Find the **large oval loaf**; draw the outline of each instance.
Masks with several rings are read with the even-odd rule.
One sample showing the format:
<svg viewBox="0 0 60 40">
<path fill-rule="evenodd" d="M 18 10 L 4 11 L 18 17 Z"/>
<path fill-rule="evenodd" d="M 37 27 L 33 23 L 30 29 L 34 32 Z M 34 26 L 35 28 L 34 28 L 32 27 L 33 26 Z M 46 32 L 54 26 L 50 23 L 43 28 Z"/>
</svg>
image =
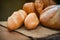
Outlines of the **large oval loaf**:
<svg viewBox="0 0 60 40">
<path fill-rule="evenodd" d="M 54 7 L 44 11 L 43 14 L 40 15 L 40 21 L 44 26 L 56 29 L 60 29 L 60 5 L 57 5 Z"/>
</svg>

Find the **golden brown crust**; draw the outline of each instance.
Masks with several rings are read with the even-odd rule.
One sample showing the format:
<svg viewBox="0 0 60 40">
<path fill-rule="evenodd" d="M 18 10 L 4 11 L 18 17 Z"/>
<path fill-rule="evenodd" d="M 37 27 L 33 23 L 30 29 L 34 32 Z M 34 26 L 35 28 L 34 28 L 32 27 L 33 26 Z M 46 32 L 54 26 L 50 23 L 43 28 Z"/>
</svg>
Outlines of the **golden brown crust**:
<svg viewBox="0 0 60 40">
<path fill-rule="evenodd" d="M 32 2 L 28 3 L 26 3 L 23 5 L 23 9 L 28 13 L 30 13 L 35 12 L 34 3 Z"/>
<path fill-rule="evenodd" d="M 35 6 L 37 13 L 38 11 L 37 15 L 40 15 L 40 13 L 43 9 L 44 5 L 43 0 L 35 0 Z"/>
<path fill-rule="evenodd" d="M 56 5 L 56 2 L 53 0 L 43 0 L 44 4 L 44 8 L 45 8 L 51 5 Z"/>
<path fill-rule="evenodd" d="M 39 14 L 37 15 L 40 15 L 42 10 L 43 10 L 47 7 L 51 5 L 55 5 L 56 3 L 52 0 L 35 0 L 35 7 L 37 11 Z"/>
<path fill-rule="evenodd" d="M 24 21 L 26 16 L 27 16 L 26 12 L 24 10 L 20 10 L 15 12 L 8 18 L 8 27 L 7 27 L 10 31 L 13 30 L 14 30 L 18 28 L 22 26 L 20 25 L 22 25 Z"/>
<path fill-rule="evenodd" d="M 41 11 L 41 14 L 52 8 L 53 8 L 57 5 L 52 5 L 45 8 L 45 9 Z"/>
<path fill-rule="evenodd" d="M 46 11 L 42 14 L 41 13 L 40 20 L 40 21 L 44 26 L 49 27 L 55 29 L 60 29 L 60 21 L 59 23 L 60 19 L 60 15 L 59 17 L 60 13 L 60 11 L 58 11 L 58 6 L 60 9 L 60 6 L 56 5 L 55 7 L 50 9 Z"/>
<path fill-rule="evenodd" d="M 50 1 L 48 0 L 43 0 L 44 5 L 44 9 L 45 8 L 50 5 Z"/>
<path fill-rule="evenodd" d="M 24 22 L 26 28 L 28 29 L 32 29 L 36 28 L 39 23 L 39 21 L 35 13 L 30 13 L 26 18 Z"/>
<path fill-rule="evenodd" d="M 56 5 L 56 2 L 53 0 L 48 0 L 50 1 L 50 5 Z"/>
</svg>

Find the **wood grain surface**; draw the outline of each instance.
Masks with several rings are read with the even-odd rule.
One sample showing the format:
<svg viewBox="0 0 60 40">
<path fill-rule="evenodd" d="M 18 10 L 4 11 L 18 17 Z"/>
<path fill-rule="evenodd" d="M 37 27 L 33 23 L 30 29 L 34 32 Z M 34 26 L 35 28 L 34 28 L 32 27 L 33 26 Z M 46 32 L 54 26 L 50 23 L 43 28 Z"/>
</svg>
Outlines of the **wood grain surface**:
<svg viewBox="0 0 60 40">
<path fill-rule="evenodd" d="M 44 38 L 44 37 L 47 37 L 54 34 L 60 33 L 60 31 L 57 30 L 52 30 L 53 29 L 46 28 L 40 25 L 36 29 L 33 29 L 33 30 L 28 30 L 23 26 L 20 28 L 16 30 L 15 30 L 16 32 L 12 31 L 12 32 L 9 32 L 6 28 L 3 27 L 0 27 L 0 30 L 1 32 L 0 32 L 0 38 L 6 39 L 7 40 L 8 37 L 8 40 L 10 39 L 14 40 L 17 39 L 20 40 L 21 38 L 22 40 L 30 40 L 29 37 L 33 38 L 35 40 L 37 38 L 39 39 L 39 38 Z M 7 27 L 7 22 L 6 21 L 2 21 L 0 23 L 1 24 Z M 20 33 L 22 33 L 20 34 Z M 17 32 L 17 33 L 16 33 Z"/>
<path fill-rule="evenodd" d="M 21 34 L 14 32 L 10 32 L 5 28 L 1 26 L 0 27 L 0 40 L 29 40 L 31 39 Z M 5 27 L 5 23 L 6 22 L 2 22 L 2 25 L 3 23 Z M 1 22 L 0 23 L 1 25 Z"/>
</svg>

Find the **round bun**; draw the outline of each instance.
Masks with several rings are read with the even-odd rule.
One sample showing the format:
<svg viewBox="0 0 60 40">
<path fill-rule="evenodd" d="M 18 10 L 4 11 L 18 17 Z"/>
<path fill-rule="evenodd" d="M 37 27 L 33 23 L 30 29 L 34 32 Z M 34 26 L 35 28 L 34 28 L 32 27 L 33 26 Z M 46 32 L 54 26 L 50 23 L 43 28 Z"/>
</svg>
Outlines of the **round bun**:
<svg viewBox="0 0 60 40">
<path fill-rule="evenodd" d="M 43 9 L 44 5 L 43 0 L 35 0 L 35 8 L 38 13 L 37 12 L 38 17 Z"/>
<path fill-rule="evenodd" d="M 39 21 L 35 13 L 30 13 L 26 18 L 24 22 L 26 28 L 28 29 L 32 29 L 36 28 L 39 23 Z"/>
<path fill-rule="evenodd" d="M 55 0 L 35 0 L 35 7 L 38 13 L 38 15 L 40 15 L 42 10 L 43 10 L 47 7 L 51 5 L 55 5 L 57 4 L 53 1 Z"/>
<path fill-rule="evenodd" d="M 26 3 L 23 5 L 23 9 L 28 13 L 30 13 L 35 12 L 34 3 L 32 2 L 28 3 Z"/>
</svg>

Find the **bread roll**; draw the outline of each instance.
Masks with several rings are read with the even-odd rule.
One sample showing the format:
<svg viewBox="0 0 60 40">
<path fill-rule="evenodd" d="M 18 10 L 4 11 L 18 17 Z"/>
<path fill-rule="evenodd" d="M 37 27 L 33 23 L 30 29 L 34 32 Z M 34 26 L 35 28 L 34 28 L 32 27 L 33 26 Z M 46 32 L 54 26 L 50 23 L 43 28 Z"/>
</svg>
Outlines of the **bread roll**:
<svg viewBox="0 0 60 40">
<path fill-rule="evenodd" d="M 39 21 L 35 13 L 32 13 L 28 14 L 28 15 L 25 20 L 24 23 L 26 28 L 28 29 L 32 29 L 36 28 L 39 23 Z"/>
<path fill-rule="evenodd" d="M 17 29 L 18 28 L 22 26 L 20 25 L 22 25 L 24 20 L 27 15 L 27 14 L 24 10 L 20 10 L 15 12 L 9 17 L 8 18 L 8 27 L 7 27 L 10 31 L 13 30 Z"/>
<path fill-rule="evenodd" d="M 35 6 L 37 13 L 38 11 L 37 15 L 39 16 L 41 12 L 43 9 L 44 5 L 43 0 L 35 0 Z"/>
<path fill-rule="evenodd" d="M 40 15 L 40 21 L 44 26 L 49 27 L 55 29 L 60 29 L 60 5 L 56 5 L 55 7 L 51 8 L 50 9 L 45 11 L 46 12 L 42 12 L 44 13 Z"/>
<path fill-rule="evenodd" d="M 28 13 L 30 13 L 35 12 L 34 5 L 34 3 L 32 2 L 28 3 L 26 3 L 23 5 L 23 9 Z"/>
<path fill-rule="evenodd" d="M 56 3 L 55 4 L 54 0 L 35 0 L 35 7 L 38 13 L 38 15 L 40 15 L 42 10 L 43 10 L 47 7 L 51 5 L 55 5 Z"/>
<path fill-rule="evenodd" d="M 57 4 L 55 0 L 48 0 L 50 1 L 50 5 L 56 5 Z"/>
<path fill-rule="evenodd" d="M 51 5 L 56 5 L 56 2 L 53 0 L 43 0 L 44 4 L 44 8 L 45 8 Z"/>
</svg>

